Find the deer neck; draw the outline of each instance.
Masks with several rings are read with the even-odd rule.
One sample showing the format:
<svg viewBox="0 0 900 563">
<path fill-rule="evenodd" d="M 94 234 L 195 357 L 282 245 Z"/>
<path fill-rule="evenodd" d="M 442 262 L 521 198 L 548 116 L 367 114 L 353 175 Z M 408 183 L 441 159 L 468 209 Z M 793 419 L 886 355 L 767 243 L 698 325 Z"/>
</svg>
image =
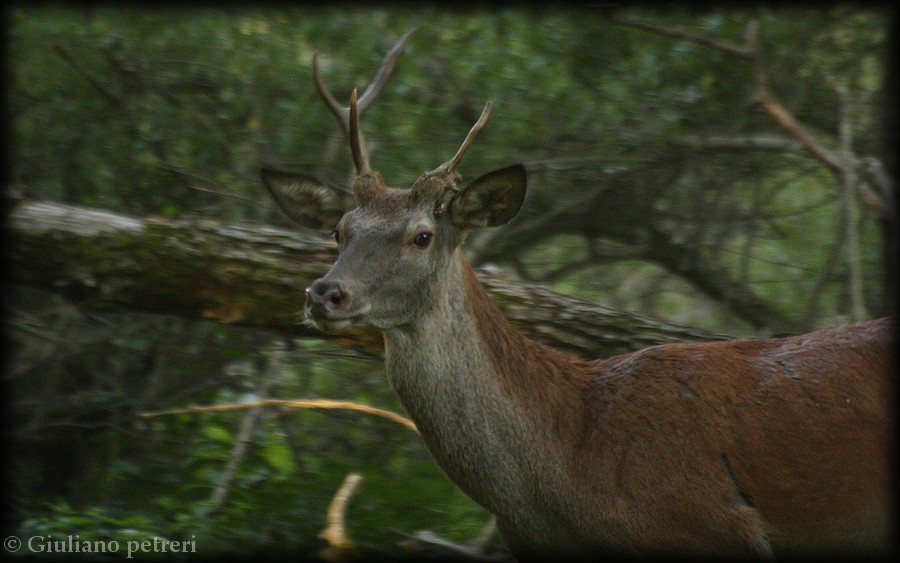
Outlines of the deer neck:
<svg viewBox="0 0 900 563">
<path fill-rule="evenodd" d="M 569 455 L 584 428 L 581 402 L 572 405 L 563 398 L 583 396 L 572 392 L 571 385 L 585 387 L 588 363 L 527 340 L 509 324 L 490 298 L 459 250 L 445 281 L 442 301 L 411 324 L 384 332 L 388 380 L 418 427 L 427 446 L 449 477 L 474 499 L 499 516 L 506 510 L 503 503 L 517 495 L 535 495 L 542 488 L 536 477 L 545 480 L 569 469 L 561 466 L 561 460 L 573 458 Z"/>
</svg>

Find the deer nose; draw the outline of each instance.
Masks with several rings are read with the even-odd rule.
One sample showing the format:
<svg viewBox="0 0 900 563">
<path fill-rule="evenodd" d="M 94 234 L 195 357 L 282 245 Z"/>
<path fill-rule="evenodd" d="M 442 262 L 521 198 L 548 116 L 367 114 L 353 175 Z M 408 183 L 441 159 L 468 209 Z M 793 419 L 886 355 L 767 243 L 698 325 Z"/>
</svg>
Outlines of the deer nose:
<svg viewBox="0 0 900 563">
<path fill-rule="evenodd" d="M 324 316 L 337 310 L 347 301 L 348 293 L 340 282 L 322 279 L 317 279 L 310 287 L 306 288 L 305 292 L 307 296 L 307 309 L 316 317 Z"/>
</svg>

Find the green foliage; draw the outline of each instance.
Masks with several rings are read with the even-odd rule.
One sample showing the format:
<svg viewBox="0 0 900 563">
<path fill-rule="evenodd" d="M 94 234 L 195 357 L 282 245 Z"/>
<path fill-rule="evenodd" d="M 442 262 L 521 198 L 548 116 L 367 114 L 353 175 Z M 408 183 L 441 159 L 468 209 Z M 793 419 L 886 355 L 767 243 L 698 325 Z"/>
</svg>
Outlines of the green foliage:
<svg viewBox="0 0 900 563">
<path fill-rule="evenodd" d="M 317 51 L 324 79 L 340 101 L 368 82 L 391 43 L 410 28 L 417 28 L 392 81 L 363 119 L 375 166 L 393 185 L 404 186 L 451 156 L 488 99 L 495 102 L 491 120 L 460 168 L 467 179 L 514 162 L 526 163 L 530 193 L 521 214 L 502 232 L 473 234 L 467 248 L 477 262 L 497 261 L 527 277 L 596 300 L 722 332 L 762 332 L 772 328 L 734 310 L 735 295 L 749 295 L 781 324 L 806 329 L 848 318 L 848 276 L 840 182 L 824 165 L 798 149 L 740 151 L 688 144 L 691 139 L 785 136 L 753 103 L 752 65 L 706 45 L 610 23 L 597 8 L 507 8 L 451 10 L 434 6 L 385 8 L 339 5 L 239 9 L 18 6 L 9 11 L 8 44 L 12 184 L 39 197 L 139 215 L 196 216 L 261 223 L 274 217 L 256 174 L 261 163 L 314 173 L 345 184 L 351 163 L 345 146 L 329 151 L 338 127 L 315 94 L 309 62 Z M 199 553 L 317 553 L 329 502 L 347 473 L 361 472 L 365 480 L 348 507 L 348 535 L 367 552 L 397 556 L 396 542 L 421 527 L 460 542 L 476 536 L 488 515 L 445 480 L 413 433 L 391 422 L 357 413 L 267 409 L 259 418 L 223 500 L 214 501 L 247 412 L 183 414 L 141 420 L 139 411 L 254 400 L 265 369 L 272 336 L 201 323 L 111 315 L 87 318 L 36 298 L 20 298 L 31 314 L 18 327 L 40 319 L 51 338 L 17 328 L 11 374 L 18 454 L 11 471 L 19 536 L 80 534 L 83 539 L 196 538 Z M 887 10 L 837 6 L 820 9 L 655 9 L 639 6 L 627 12 L 633 17 L 740 45 L 749 21 L 756 20 L 771 89 L 800 122 L 830 150 L 838 151 L 839 85 L 853 95 L 853 150 L 859 157 L 882 157 L 882 90 Z M 401 412 L 377 362 L 328 345 L 297 341 L 273 385 L 273 396 L 353 400 Z M 859 205 L 850 211 L 859 218 L 865 301 L 873 314 L 884 308 L 882 232 L 874 212 Z"/>
<path fill-rule="evenodd" d="M 313 89 L 309 60 L 318 51 L 323 78 L 341 101 L 368 82 L 391 42 L 412 27 L 418 28 L 387 89 L 363 119 L 375 165 L 391 183 L 404 186 L 451 155 L 487 100 L 495 101 L 492 119 L 461 167 L 468 179 L 513 161 L 525 161 L 529 175 L 529 198 L 516 222 L 541 226 L 524 238 L 477 234 L 472 241 L 491 237 L 491 245 L 474 258 L 517 265 L 555 235 L 578 235 L 591 244 L 621 244 L 617 228 L 605 225 L 627 208 L 636 237 L 643 224 L 668 236 L 694 267 L 682 280 L 658 278 L 681 295 L 681 305 L 647 312 L 713 329 L 722 321 L 732 330 L 761 329 L 761 321 L 730 309 L 708 321 L 693 312 L 707 299 L 720 300 L 732 284 L 764 301 L 773 300 L 772 325 L 797 329 L 841 319 L 846 267 L 840 260 L 824 285 L 825 299 L 808 299 L 810 271 L 822 270 L 842 218 L 831 209 L 798 210 L 837 191 L 837 178 L 802 152 L 685 149 L 684 138 L 776 136 L 783 133 L 753 105 L 753 65 L 720 49 L 608 22 L 598 8 L 453 10 L 428 6 L 410 9 L 339 7 L 165 10 L 22 8 L 11 11 L 10 42 L 14 182 L 45 197 L 143 215 L 204 215 L 234 220 L 270 218 L 272 211 L 256 174 L 260 163 L 307 171 L 341 184 L 348 181 L 349 151 L 330 142 L 338 129 Z M 887 11 L 835 6 L 828 10 L 733 8 L 710 11 L 633 9 L 630 16 L 740 46 L 749 22 L 756 21 L 770 87 L 803 125 L 827 147 L 836 150 L 839 106 L 836 84 L 853 96 L 853 150 L 859 157 L 882 157 L 880 121 Z M 583 211 L 598 222 L 589 229 L 566 217 L 540 224 L 569 199 L 600 192 Z M 880 279 L 880 234 L 867 227 L 861 241 L 867 280 Z M 787 237 L 779 219 L 767 222 L 766 212 L 790 216 L 797 233 L 819 234 L 813 241 Z M 753 199 L 759 193 L 778 193 L 796 172 L 797 198 Z M 569 270 L 577 277 L 619 257 L 594 256 Z M 615 294 L 593 291 L 572 279 L 560 281 L 596 300 L 621 301 Z M 871 309 L 883 307 L 882 293 L 870 281 L 866 299 Z M 540 282 L 541 263 L 519 269 Z M 644 260 L 632 240 L 631 256 Z M 770 237 L 769 224 L 778 224 L 778 234 Z"/>
<path fill-rule="evenodd" d="M 15 497 L 15 535 L 41 542 L 59 540 L 117 542 L 152 540 L 195 541 L 197 554 L 292 554 L 311 559 L 326 543 L 319 538 L 331 500 L 347 473 L 358 472 L 365 479 L 347 508 L 348 536 L 366 553 L 401 554 L 396 544 L 423 527 L 460 542 L 473 538 L 489 516 L 449 483 L 428 455 L 417 435 L 396 423 L 356 412 L 269 408 L 260 414 L 240 458 L 234 452 L 249 411 L 175 414 L 144 419 L 138 413 L 195 404 L 210 405 L 255 401 L 271 359 L 272 336 L 205 323 L 187 325 L 181 320 L 119 314 L 70 319 L 57 299 L 16 293 L 16 302 L 47 301 L 45 311 L 32 306 L 29 327 L 56 321 L 52 368 L 29 355 L 31 332 L 14 330 L 10 378 L 15 384 L 11 402 L 18 423 L 9 481 Z M 298 340 L 286 353 L 268 396 L 349 400 L 402 412 L 377 362 L 334 345 Z M 105 375 L 74 386 L 69 365 Z M 234 458 L 239 460 L 220 500 L 214 496 Z M 171 351 L 137 334 L 168 334 Z M 91 336 L 101 327 L 114 329 L 115 336 L 95 341 Z M 29 407 L 39 398 L 43 408 Z"/>
<path fill-rule="evenodd" d="M 156 540 L 160 546 L 162 540 L 168 539 L 153 531 L 157 524 L 144 513 L 132 513 L 100 506 L 94 506 L 84 509 L 75 509 L 63 500 L 48 505 L 49 514 L 27 519 L 17 529 L 18 537 L 24 538 L 25 546 L 16 551 L 16 555 L 40 554 L 39 557 L 53 557 L 80 558 L 87 560 L 126 558 L 131 543 L 133 552 L 137 552 L 142 541 L 150 545 Z M 151 552 L 150 558 L 160 559 L 166 556 Z"/>
</svg>

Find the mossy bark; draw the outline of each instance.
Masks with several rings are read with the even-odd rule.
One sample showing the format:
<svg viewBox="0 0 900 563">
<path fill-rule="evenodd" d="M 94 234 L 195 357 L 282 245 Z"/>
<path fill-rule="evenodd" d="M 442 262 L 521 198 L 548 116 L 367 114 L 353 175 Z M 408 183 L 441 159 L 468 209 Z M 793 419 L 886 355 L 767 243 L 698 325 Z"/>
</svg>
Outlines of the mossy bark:
<svg viewBox="0 0 900 563">
<path fill-rule="evenodd" d="M 296 336 L 333 338 L 346 345 L 362 346 L 377 352 L 381 347 L 381 338 L 375 331 L 363 329 L 337 335 L 324 335 L 300 323 L 305 287 L 328 270 L 336 255 L 335 244 L 327 238 L 311 232 L 294 232 L 261 225 L 228 225 L 209 220 L 174 220 L 159 218 L 133 218 L 113 213 L 50 202 L 22 200 L 14 202 L 8 215 L 8 281 L 55 291 L 91 309 L 126 308 L 259 327 Z M 499 307 L 519 330 L 531 337 L 585 357 L 610 355 L 662 342 L 715 338 L 710 334 L 580 300 L 537 286 L 520 283 L 495 270 L 478 270 L 478 274 Z"/>
</svg>

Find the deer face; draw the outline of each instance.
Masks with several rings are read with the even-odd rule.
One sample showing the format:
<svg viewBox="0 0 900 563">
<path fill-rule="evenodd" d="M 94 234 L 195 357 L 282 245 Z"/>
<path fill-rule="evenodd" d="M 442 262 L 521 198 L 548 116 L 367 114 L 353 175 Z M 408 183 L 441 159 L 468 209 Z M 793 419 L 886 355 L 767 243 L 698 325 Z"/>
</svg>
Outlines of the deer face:
<svg viewBox="0 0 900 563">
<path fill-rule="evenodd" d="M 484 175 L 462 190 L 457 189 L 461 179 L 455 168 L 488 119 L 491 108 L 490 101 L 453 158 L 432 171 L 422 175 L 408 191 L 387 187 L 379 174 L 371 169 L 365 141 L 359 125 L 359 114 L 371 104 L 381 91 L 412 32 L 410 31 L 388 52 L 373 81 L 358 100 L 356 89 L 352 91 L 349 108 L 340 106 L 320 78 L 315 55 L 311 67 L 317 90 L 348 136 L 357 175 L 351 191 L 329 185 L 308 176 L 263 169 L 262 180 L 283 212 L 302 226 L 333 231 L 339 247 L 339 257 L 328 273 L 307 288 L 306 317 L 323 330 L 338 330 L 362 323 L 386 330 L 409 323 L 421 311 L 442 305 L 446 300 L 446 278 L 458 247 L 472 228 L 504 224 L 513 217 L 522 204 L 526 187 L 524 166 L 516 165 Z"/>
<path fill-rule="evenodd" d="M 377 172 L 363 173 L 354 182 L 354 197 L 308 177 L 268 171 L 263 172 L 264 182 L 290 217 L 304 226 L 333 230 L 339 251 L 339 257 L 328 273 L 307 288 L 306 318 L 322 330 L 335 331 L 362 324 L 385 330 L 405 325 L 425 310 L 443 305 L 446 298 L 445 279 L 457 249 L 470 229 L 503 224 L 513 217 L 523 202 L 526 184 L 524 166 L 516 165 L 481 176 L 463 190 L 457 190 L 458 174 L 439 171 L 423 174 L 408 191 L 386 187 Z M 351 202 L 350 209 L 340 216 L 336 213 L 336 206 Z"/>
</svg>

